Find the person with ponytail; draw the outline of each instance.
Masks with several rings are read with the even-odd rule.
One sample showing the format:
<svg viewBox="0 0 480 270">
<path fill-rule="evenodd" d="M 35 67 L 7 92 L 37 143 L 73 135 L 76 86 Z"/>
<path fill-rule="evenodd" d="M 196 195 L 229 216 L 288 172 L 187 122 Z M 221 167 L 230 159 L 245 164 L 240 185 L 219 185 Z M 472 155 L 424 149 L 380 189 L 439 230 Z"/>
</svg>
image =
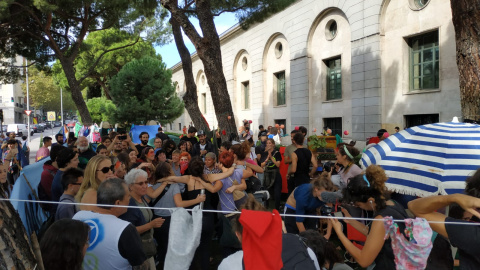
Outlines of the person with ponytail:
<svg viewBox="0 0 480 270">
<path fill-rule="evenodd" d="M 359 249 L 347 238 L 343 232 L 342 224 L 336 219 L 332 219 L 333 227 L 338 237 L 346 249 L 353 257 L 359 265 L 365 268 L 375 262 L 375 269 L 396 269 L 391 239 L 384 240 L 386 232 L 384 226 L 383 218 L 390 215 L 395 220 L 409 218 L 404 208 L 399 204 L 389 199 L 389 193 L 386 188 L 385 184 L 388 179 L 383 169 L 377 165 L 371 165 L 366 169 L 365 174 L 360 174 L 350 179 L 347 186 L 343 191 L 343 201 L 351 204 L 365 211 L 372 211 L 374 214 L 375 221 L 370 221 L 364 229 L 368 230 L 367 239 L 363 249 Z M 405 229 L 405 223 L 398 222 L 399 231 L 403 233 Z"/>
<path fill-rule="evenodd" d="M 354 147 L 350 145 L 343 143 L 339 143 L 336 150 L 337 165 L 342 165 L 343 168 L 339 168 L 339 166 L 335 166 L 339 176 L 339 179 L 332 178 L 332 182 L 336 185 L 341 189 L 344 189 L 347 185 L 348 179 L 352 178 L 362 173 L 362 169 L 356 164 L 361 156 L 360 151 Z"/>
</svg>

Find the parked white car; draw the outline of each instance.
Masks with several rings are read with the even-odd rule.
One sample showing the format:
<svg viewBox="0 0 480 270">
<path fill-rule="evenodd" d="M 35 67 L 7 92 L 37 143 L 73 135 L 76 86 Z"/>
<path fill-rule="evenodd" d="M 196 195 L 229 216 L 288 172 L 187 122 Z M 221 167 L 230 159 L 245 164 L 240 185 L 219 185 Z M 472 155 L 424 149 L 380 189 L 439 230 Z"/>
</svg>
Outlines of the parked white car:
<svg viewBox="0 0 480 270">
<path fill-rule="evenodd" d="M 15 132 L 16 136 L 19 136 L 28 135 L 27 125 L 25 124 L 8 124 L 7 128 L 7 132 Z"/>
</svg>

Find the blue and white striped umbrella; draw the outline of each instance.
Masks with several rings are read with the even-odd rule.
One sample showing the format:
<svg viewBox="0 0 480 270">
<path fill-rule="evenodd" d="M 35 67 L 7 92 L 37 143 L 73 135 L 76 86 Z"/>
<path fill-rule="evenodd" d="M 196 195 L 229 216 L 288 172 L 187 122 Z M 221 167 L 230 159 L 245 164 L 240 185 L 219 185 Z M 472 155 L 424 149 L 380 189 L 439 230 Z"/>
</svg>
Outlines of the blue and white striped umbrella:
<svg viewBox="0 0 480 270">
<path fill-rule="evenodd" d="M 387 182 L 388 189 L 399 193 L 423 197 L 438 194 L 444 194 L 463 193 L 466 178 L 472 175 L 480 166 L 480 126 L 474 124 L 458 123 L 455 118 L 453 122 L 430 124 L 409 128 L 393 135 L 365 151 L 362 157 L 361 164 L 364 169 L 371 164 L 381 165 L 389 178 Z"/>
</svg>

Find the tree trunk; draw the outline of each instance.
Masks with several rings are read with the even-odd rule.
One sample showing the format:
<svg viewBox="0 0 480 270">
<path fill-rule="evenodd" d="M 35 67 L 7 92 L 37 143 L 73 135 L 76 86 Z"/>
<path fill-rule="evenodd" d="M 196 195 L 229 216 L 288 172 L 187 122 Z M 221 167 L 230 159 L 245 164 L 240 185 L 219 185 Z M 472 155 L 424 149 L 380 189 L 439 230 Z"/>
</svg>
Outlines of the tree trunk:
<svg viewBox="0 0 480 270">
<path fill-rule="evenodd" d="M 459 72 L 460 93 L 462 114 L 464 119 L 480 120 L 480 0 L 451 0 L 452 18 L 455 31 L 457 65 Z"/>
<path fill-rule="evenodd" d="M 209 0 L 199 0 L 195 1 L 196 5 L 196 11 L 204 37 L 200 36 L 184 12 L 178 6 L 178 1 L 161 0 L 162 5 L 171 12 L 171 16 L 181 25 L 185 33 L 195 46 L 197 53 L 203 64 L 205 73 L 210 90 L 216 116 L 223 140 L 228 140 L 232 133 L 237 140 L 238 136 L 231 100 L 229 95 L 225 77 L 223 72 L 223 68 L 219 36 L 216 30 Z"/>
<path fill-rule="evenodd" d="M 184 42 L 181 30 L 180 24 L 171 16 L 170 23 L 172 27 L 172 31 L 176 45 L 178 51 L 181 58 L 182 63 L 182 67 L 185 79 L 186 87 L 186 92 L 183 98 L 184 103 L 187 111 L 194 124 L 197 129 L 201 129 L 207 131 L 209 131 L 208 125 L 199 108 L 198 103 L 198 98 L 196 86 L 193 73 L 191 57 L 189 52 Z"/>
<path fill-rule="evenodd" d="M 0 201 L 0 208 L 0 269 L 11 269 L 20 270 L 24 269 L 29 270 L 34 269 L 37 262 L 29 243 L 24 226 L 18 214 L 9 201 Z M 0 198 L 6 198 L 6 197 L 2 189 L 0 189 Z"/>
<path fill-rule="evenodd" d="M 204 38 L 202 40 L 202 44 L 196 44 L 197 52 L 204 66 L 205 73 L 210 90 L 218 124 L 222 132 L 222 140 L 228 140 L 232 133 L 238 140 L 238 134 L 230 96 L 228 90 L 226 80 L 223 71 L 223 66 L 219 36 L 215 28 L 214 17 L 211 11 L 210 1 L 207 0 L 203 1 L 196 1 L 198 17 Z"/>
<path fill-rule="evenodd" d="M 81 119 L 83 125 L 91 126 L 93 123 L 92 119 L 81 92 L 80 85 L 75 76 L 75 70 L 74 72 L 73 62 L 64 58 L 59 58 L 61 63 L 69 85 L 72 98 L 80 114 Z"/>
</svg>

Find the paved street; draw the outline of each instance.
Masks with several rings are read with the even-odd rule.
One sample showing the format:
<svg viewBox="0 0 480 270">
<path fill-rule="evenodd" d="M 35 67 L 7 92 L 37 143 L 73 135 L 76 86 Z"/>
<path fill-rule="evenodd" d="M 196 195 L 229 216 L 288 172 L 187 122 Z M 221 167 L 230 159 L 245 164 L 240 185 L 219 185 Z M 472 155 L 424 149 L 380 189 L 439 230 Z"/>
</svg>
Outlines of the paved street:
<svg viewBox="0 0 480 270">
<path fill-rule="evenodd" d="M 60 127 L 56 127 L 52 129 L 47 129 L 42 133 L 34 133 L 34 134 L 31 138 L 31 142 L 29 142 L 30 152 L 30 157 L 29 155 L 30 160 L 30 164 L 35 163 L 35 160 L 36 154 L 40 146 L 40 142 L 41 142 L 40 138 L 42 138 L 46 136 L 48 136 L 52 137 L 54 143 L 55 141 L 55 137 L 54 139 L 55 134 L 57 134 L 60 129 Z"/>
</svg>

